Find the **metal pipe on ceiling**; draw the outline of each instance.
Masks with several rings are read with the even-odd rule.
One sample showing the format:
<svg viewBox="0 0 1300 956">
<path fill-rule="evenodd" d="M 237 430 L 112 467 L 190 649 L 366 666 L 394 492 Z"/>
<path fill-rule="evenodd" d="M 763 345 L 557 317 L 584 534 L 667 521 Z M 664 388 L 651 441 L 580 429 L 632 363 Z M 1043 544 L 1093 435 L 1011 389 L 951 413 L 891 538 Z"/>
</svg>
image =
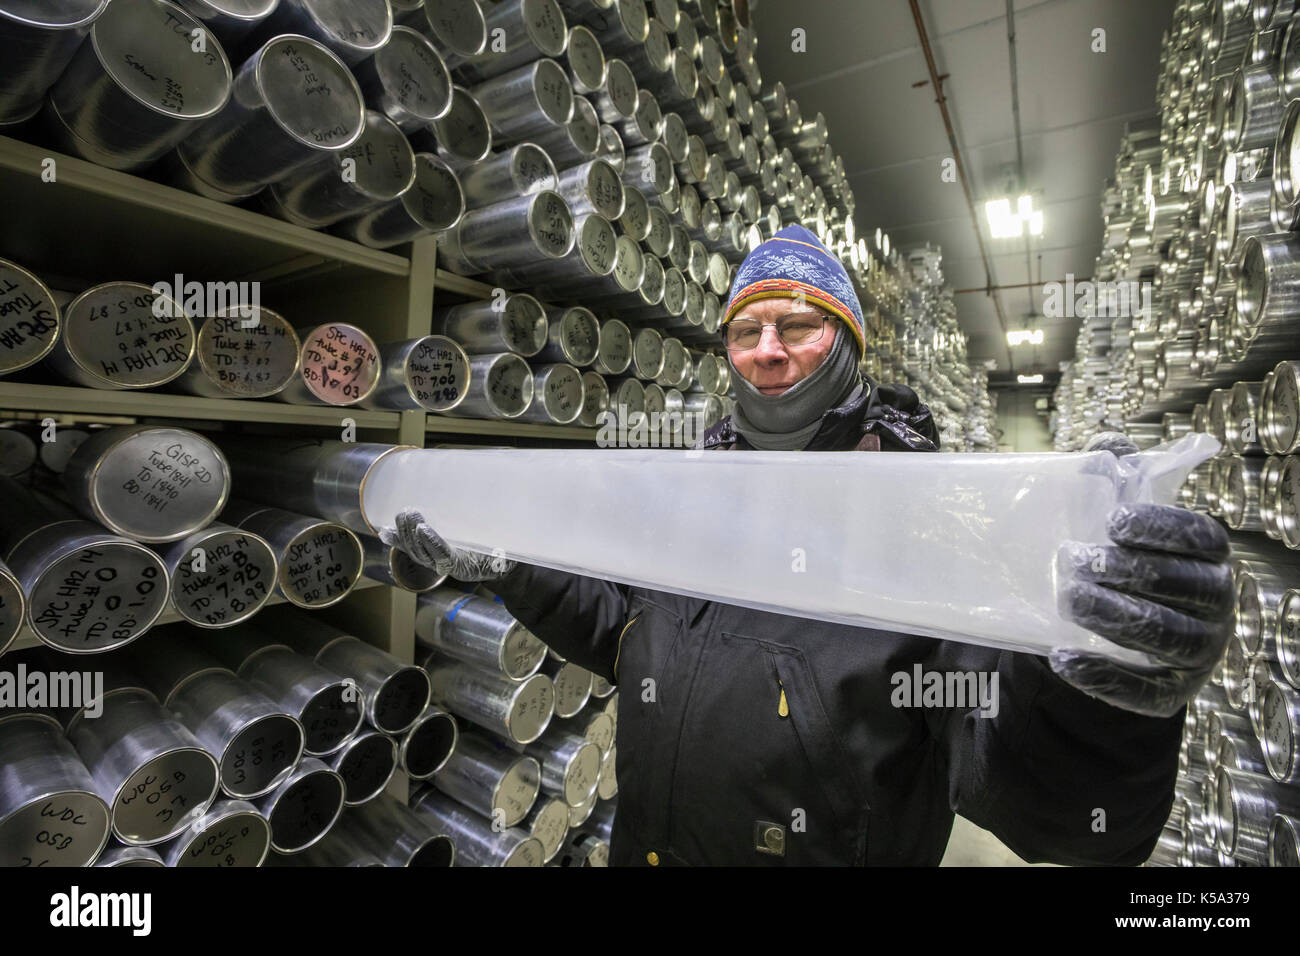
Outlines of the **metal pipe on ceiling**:
<svg viewBox="0 0 1300 956">
<path fill-rule="evenodd" d="M 958 176 L 962 186 L 986 274 L 986 284 L 993 299 L 1004 343 L 1007 327 L 1002 305 L 994 284 L 992 266 L 980 227 L 965 167 L 947 106 L 947 100 L 940 81 L 928 35 L 917 0 L 908 0 L 929 74 L 951 148 Z M 1012 364 L 1010 348 L 1004 344 L 1008 365 Z"/>
</svg>

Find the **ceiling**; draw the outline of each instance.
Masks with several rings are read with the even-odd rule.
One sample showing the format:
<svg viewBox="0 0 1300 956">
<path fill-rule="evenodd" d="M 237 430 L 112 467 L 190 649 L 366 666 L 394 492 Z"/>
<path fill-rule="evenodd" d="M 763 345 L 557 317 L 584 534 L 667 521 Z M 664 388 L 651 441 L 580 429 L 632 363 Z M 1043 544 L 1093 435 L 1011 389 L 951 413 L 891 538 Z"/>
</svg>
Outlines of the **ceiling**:
<svg viewBox="0 0 1300 956">
<path fill-rule="evenodd" d="M 1154 115 L 1161 32 L 1169 26 L 1176 0 L 1013 0 L 1024 183 L 1044 212 L 1044 235 L 1030 239 L 990 239 L 982 201 L 1006 194 L 1005 176 L 1016 171 L 1017 155 L 1008 36 L 1007 0 L 920 0 L 919 4 L 945 94 L 992 267 L 993 286 L 1089 277 L 1102 242 L 1101 193 L 1114 161 L 1125 122 Z M 832 148 L 841 155 L 857 202 L 855 217 L 860 234 L 883 228 L 903 251 L 928 242 L 942 247 L 944 276 L 954 289 L 979 289 L 956 296 L 959 320 L 968 337 L 970 363 L 995 359 L 991 382 L 1009 381 L 1015 373 L 1056 372 L 1058 363 L 1073 357 L 1077 319 L 1041 317 L 1043 298 L 1040 288 L 1003 289 L 999 294 L 1007 329 L 1025 328 L 1026 319 L 1046 334 L 1042 345 L 1009 348 L 992 298 L 983 291 L 988 281 L 961 184 L 942 180 L 942 161 L 952 155 L 908 0 L 751 0 L 760 67 L 765 84 L 782 80 L 807 119 L 824 112 Z M 793 52 L 790 38 L 795 27 L 806 31 L 806 52 Z M 1094 29 L 1104 28 L 1106 52 L 1092 53 Z"/>
</svg>

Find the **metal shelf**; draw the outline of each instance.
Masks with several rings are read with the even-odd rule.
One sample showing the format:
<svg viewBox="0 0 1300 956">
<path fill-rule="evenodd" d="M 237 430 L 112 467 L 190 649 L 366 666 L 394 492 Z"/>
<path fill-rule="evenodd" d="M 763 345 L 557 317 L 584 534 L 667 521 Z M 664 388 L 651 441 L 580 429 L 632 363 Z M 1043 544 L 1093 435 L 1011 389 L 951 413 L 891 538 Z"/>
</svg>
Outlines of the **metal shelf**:
<svg viewBox="0 0 1300 956">
<path fill-rule="evenodd" d="M 477 299 L 487 299 L 492 298 L 495 287 L 488 283 L 456 274 L 439 267 L 435 274 L 435 288 L 440 291 L 444 291 Z"/>
<path fill-rule="evenodd" d="M 595 441 L 599 431 L 598 427 L 569 426 L 505 420 L 491 420 L 452 418 L 431 414 L 427 416 L 426 432 L 446 434 L 469 434 L 504 437 L 519 437 L 573 441 Z"/>
<path fill-rule="evenodd" d="M 236 206 L 229 205 L 127 173 L 116 171 L 8 137 L 0 137 L 0 195 L 5 195 L 5 215 L 0 218 L 0 251 L 38 273 L 81 278 L 92 282 L 127 279 L 149 283 L 166 280 L 176 271 L 199 277 L 246 280 L 274 278 L 324 268 L 404 276 L 410 273 L 410 259 L 367 247 Z M 42 178 L 52 159 L 53 182 Z"/>
<path fill-rule="evenodd" d="M 352 418 L 358 428 L 397 430 L 399 421 L 398 413 L 347 407 L 295 405 L 272 400 L 217 399 L 152 391 L 102 390 L 73 386 L 38 385 L 0 381 L 0 409 L 49 413 L 68 412 L 120 416 L 255 422 L 338 427 L 343 418 Z"/>
<path fill-rule="evenodd" d="M 44 646 L 32 630 L 25 623 L 6 653 L 28 648 Z M 152 627 L 158 627 L 174 623 L 179 623 L 183 620 L 169 599 L 169 603 Z M 348 594 L 348 598 L 357 591 L 384 586 L 382 583 L 368 578 L 362 578 Z M 277 592 L 265 604 L 263 608 L 285 603 L 285 599 Z M 221 629 L 206 629 L 205 632 L 217 635 L 221 634 Z M 88 659 L 93 659 L 98 655 L 78 655 Z M 254 614 L 251 620 L 257 619 Z M 110 650 L 104 653 L 114 653 Z"/>
</svg>

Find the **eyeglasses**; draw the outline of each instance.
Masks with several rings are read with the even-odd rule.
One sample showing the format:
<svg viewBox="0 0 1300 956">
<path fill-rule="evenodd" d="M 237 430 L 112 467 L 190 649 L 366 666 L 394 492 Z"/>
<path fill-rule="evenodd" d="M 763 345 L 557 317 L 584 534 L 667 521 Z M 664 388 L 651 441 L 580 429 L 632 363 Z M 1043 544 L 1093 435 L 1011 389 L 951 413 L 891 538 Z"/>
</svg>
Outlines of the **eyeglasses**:
<svg viewBox="0 0 1300 956">
<path fill-rule="evenodd" d="M 822 338 L 827 321 L 832 317 L 816 312 L 788 314 L 780 317 L 773 323 L 761 323 L 751 320 L 734 320 L 726 325 L 725 344 L 728 351 L 747 351 L 757 347 L 762 337 L 763 329 L 770 326 L 775 328 L 782 344 L 788 347 L 796 347 L 814 344 Z"/>
</svg>

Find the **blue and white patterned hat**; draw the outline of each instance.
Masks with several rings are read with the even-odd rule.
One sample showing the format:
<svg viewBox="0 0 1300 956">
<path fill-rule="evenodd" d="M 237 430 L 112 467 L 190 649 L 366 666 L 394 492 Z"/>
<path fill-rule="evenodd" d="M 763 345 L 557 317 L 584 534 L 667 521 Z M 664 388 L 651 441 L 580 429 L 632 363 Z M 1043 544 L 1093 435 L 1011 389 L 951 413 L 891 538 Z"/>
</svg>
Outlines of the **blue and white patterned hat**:
<svg viewBox="0 0 1300 956">
<path fill-rule="evenodd" d="M 844 267 L 808 229 L 794 224 L 780 231 L 750 252 L 737 272 L 732 294 L 723 318 L 724 324 L 732 319 L 748 303 L 759 299 L 801 297 L 825 309 L 845 322 L 853 331 L 861 351 L 865 352 L 864 325 L 860 303 Z"/>
</svg>

